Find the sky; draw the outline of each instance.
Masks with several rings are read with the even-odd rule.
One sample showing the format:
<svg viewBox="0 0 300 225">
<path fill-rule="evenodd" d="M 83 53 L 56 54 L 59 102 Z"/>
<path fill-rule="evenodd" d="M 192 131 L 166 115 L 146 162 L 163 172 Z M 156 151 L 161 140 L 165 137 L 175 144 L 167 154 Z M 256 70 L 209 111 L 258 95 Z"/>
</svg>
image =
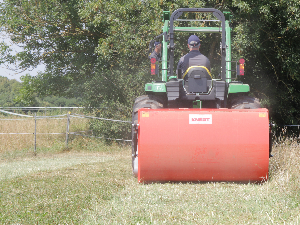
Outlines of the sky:
<svg viewBox="0 0 300 225">
<path fill-rule="evenodd" d="M 20 77 L 25 75 L 28 74 L 32 76 L 34 76 L 38 74 L 38 72 L 43 72 L 45 69 L 45 65 L 39 65 L 35 68 L 28 69 L 23 71 L 21 70 L 17 70 L 17 69 L 16 65 L 10 64 L 1 64 L 0 62 L 0 76 L 6 77 L 10 79 L 14 79 L 21 82 Z M 15 45 L 13 45 L 9 37 L 6 33 L 2 31 L 1 26 L 0 29 L 0 42 L 4 42 L 9 45 L 10 45 L 14 52 L 16 53 L 21 51 L 23 49 Z M 3 0 L 0 0 L 0 4 L 3 3 Z"/>
<path fill-rule="evenodd" d="M 11 69 L 5 65 L 0 64 L 0 76 L 7 77 L 9 79 L 14 79 L 18 81 L 20 81 L 20 77 L 24 75 L 29 74 L 32 76 L 36 76 L 39 71 L 43 71 L 44 67 L 43 65 L 40 65 L 36 68 L 32 70 L 26 70 L 22 72 Z M 12 66 L 11 68 L 13 68 Z"/>
<path fill-rule="evenodd" d="M 26 71 L 18 70 L 16 69 L 16 65 L 12 64 L 0 64 L 0 76 L 6 77 L 10 79 L 16 79 L 14 80 L 20 81 L 20 77 L 24 75 L 29 74 L 32 76 L 38 75 L 36 74 L 41 71 L 41 72 L 44 71 L 45 66 L 44 65 L 40 65 L 35 68 L 24 70 Z M 10 39 L 9 39 L 8 35 L 3 32 L 0 31 L 0 42 L 4 42 L 12 47 L 14 53 L 15 52 L 16 53 L 22 50 L 22 48 L 12 44 Z"/>
<path fill-rule="evenodd" d="M 20 77 L 24 75 L 29 74 L 33 76 L 38 75 L 36 74 L 40 71 L 44 71 L 45 66 L 44 65 L 40 65 L 36 68 L 34 68 L 30 70 L 20 71 L 21 70 L 16 70 L 16 66 L 14 65 L 10 65 L 0 64 L 0 76 L 2 76 L 6 77 L 10 79 L 14 79 L 18 81 L 20 81 Z M 4 42 L 3 41 L 9 45 L 11 45 L 14 52 L 15 52 L 22 51 L 20 50 L 22 49 L 17 46 L 12 44 L 7 34 L 6 33 L 1 31 L 1 27 L 0 30 L 0 42 Z M 2 1 L 4 0 L 0 0 L 0 3 L 4 2 Z"/>
</svg>

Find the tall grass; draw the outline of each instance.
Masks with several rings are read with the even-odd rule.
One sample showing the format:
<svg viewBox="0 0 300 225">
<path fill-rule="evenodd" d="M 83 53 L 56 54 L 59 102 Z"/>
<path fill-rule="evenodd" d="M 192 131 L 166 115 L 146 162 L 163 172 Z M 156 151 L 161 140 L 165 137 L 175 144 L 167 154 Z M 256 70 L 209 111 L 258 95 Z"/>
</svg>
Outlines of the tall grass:
<svg viewBox="0 0 300 225">
<path fill-rule="evenodd" d="M 63 146 L 54 150 L 55 140 L 44 140 L 45 149 L 52 154 L 40 153 L 36 156 L 30 155 L 0 162 L 0 174 L 8 174 L 0 176 L 0 224 L 165 224 L 300 224 L 300 218 L 300 155 L 299 151 L 300 147 L 296 140 L 274 144 L 273 153 L 274 157 L 270 159 L 270 167 L 269 180 L 261 184 L 209 183 L 193 183 L 139 184 L 131 174 L 131 152 L 130 147 L 113 144 L 108 146 L 99 140 L 77 137 L 71 141 L 69 150 L 65 152 Z M 9 148 L 12 153 L 21 149 Z M 12 173 L 21 167 L 20 173 Z M 60 129 L 66 130 L 63 122 Z M 60 125 L 58 124 L 52 128 L 58 129 Z M 50 124 L 44 128 L 52 129 Z M 5 153 L 0 151 L 0 157 Z M 83 128 L 85 122 L 81 120 Z M 17 146 L 22 148 L 22 143 Z"/>
<path fill-rule="evenodd" d="M 20 117 L 11 116 L 7 117 L 0 117 L 0 133 L 7 133 L 5 134 L 0 134 L 0 154 L 5 155 L 11 155 L 17 156 L 32 155 L 34 151 L 34 143 L 35 122 L 34 118 L 30 118 L 20 119 Z M 67 117 L 58 119 L 48 118 L 42 118 L 36 120 L 36 126 L 37 138 L 36 143 L 38 153 L 44 152 L 45 153 L 54 151 L 58 152 L 65 149 L 66 145 L 65 145 L 67 121 Z M 71 118 L 70 127 L 69 131 L 72 132 L 80 131 L 84 131 L 88 130 L 88 120 L 79 118 Z M 70 135 L 70 143 L 75 136 Z M 62 133 L 60 134 L 50 134 L 52 133 Z M 24 133 L 31 133 L 29 134 L 22 134 Z"/>
</svg>

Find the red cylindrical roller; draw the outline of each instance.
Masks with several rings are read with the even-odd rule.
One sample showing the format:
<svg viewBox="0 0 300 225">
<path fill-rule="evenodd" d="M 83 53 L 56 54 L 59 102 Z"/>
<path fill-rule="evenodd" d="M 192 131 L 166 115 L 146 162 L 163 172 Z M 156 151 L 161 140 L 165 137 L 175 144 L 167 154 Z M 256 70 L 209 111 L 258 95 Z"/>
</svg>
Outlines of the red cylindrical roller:
<svg viewBox="0 0 300 225">
<path fill-rule="evenodd" d="M 139 182 L 169 181 L 222 181 L 245 182 L 253 182 L 267 180 L 268 176 L 269 156 L 269 121 L 267 109 L 251 109 L 247 110 L 229 109 L 139 109 L 138 152 L 138 157 L 139 161 L 138 170 L 138 178 Z"/>
</svg>

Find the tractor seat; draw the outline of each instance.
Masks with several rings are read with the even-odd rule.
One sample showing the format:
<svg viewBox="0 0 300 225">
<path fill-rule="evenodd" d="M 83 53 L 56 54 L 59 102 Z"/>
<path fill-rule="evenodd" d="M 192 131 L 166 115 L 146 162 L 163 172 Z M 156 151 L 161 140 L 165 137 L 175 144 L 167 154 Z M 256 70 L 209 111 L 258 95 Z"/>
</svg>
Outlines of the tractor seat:
<svg viewBox="0 0 300 225">
<path fill-rule="evenodd" d="M 211 86 L 212 82 L 212 77 L 210 72 L 206 67 L 202 66 L 192 66 L 187 69 L 187 70 L 183 76 L 184 82 L 184 86 L 187 92 L 190 93 L 206 93 L 208 92 L 208 88 Z"/>
</svg>

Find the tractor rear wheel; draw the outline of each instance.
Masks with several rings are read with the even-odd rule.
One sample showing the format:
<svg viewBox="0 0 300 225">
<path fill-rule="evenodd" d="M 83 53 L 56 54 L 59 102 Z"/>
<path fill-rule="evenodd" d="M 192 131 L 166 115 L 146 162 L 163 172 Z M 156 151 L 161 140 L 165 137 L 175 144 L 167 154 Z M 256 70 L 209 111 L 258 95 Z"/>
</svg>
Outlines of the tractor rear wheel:
<svg viewBox="0 0 300 225">
<path fill-rule="evenodd" d="M 231 109 L 256 109 L 261 108 L 261 105 L 258 99 L 248 96 L 241 96 L 237 98 L 233 100 L 232 99 Z M 272 133 L 270 130 L 269 137 L 269 157 L 272 157 L 271 153 L 272 151 Z"/>
<path fill-rule="evenodd" d="M 142 108 L 146 108 L 155 109 L 163 108 L 166 104 L 166 98 L 165 96 L 151 95 L 144 95 L 137 98 L 136 98 L 134 103 L 132 115 L 132 166 L 134 175 L 137 176 L 137 172 L 138 166 L 137 168 L 138 158 L 138 135 L 137 131 L 138 117 L 138 110 Z"/>
<path fill-rule="evenodd" d="M 261 108 L 261 106 L 259 100 L 256 98 L 255 98 L 248 96 L 241 96 L 237 98 L 232 100 L 231 109 L 256 109 Z"/>
</svg>

